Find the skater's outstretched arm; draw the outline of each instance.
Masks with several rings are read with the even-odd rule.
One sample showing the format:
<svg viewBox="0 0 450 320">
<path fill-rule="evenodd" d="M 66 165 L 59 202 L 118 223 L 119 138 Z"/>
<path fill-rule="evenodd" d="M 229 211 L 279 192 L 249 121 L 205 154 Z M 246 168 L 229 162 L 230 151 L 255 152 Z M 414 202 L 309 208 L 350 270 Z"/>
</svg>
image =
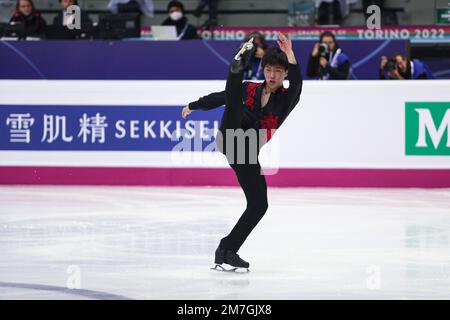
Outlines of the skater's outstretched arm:
<svg viewBox="0 0 450 320">
<path fill-rule="evenodd" d="M 287 93 L 288 99 L 288 115 L 295 107 L 299 101 L 302 90 L 302 86 L 303 82 L 301 72 L 298 64 L 289 64 L 288 72 L 289 88 Z"/>
<path fill-rule="evenodd" d="M 303 82 L 301 72 L 299 65 L 296 60 L 294 53 L 292 49 L 292 42 L 291 37 L 287 38 L 280 32 L 278 36 L 279 40 L 277 42 L 281 50 L 286 53 L 289 62 L 288 73 L 287 77 L 289 81 L 288 100 L 288 112 L 289 114 L 298 103 L 302 89 Z"/>
<path fill-rule="evenodd" d="M 190 103 L 185 107 L 183 109 L 182 114 L 183 118 L 184 118 L 194 110 L 210 110 L 221 106 L 225 104 L 225 91 L 220 91 L 222 92 L 215 92 L 208 95 L 202 97 L 198 100 Z"/>
</svg>

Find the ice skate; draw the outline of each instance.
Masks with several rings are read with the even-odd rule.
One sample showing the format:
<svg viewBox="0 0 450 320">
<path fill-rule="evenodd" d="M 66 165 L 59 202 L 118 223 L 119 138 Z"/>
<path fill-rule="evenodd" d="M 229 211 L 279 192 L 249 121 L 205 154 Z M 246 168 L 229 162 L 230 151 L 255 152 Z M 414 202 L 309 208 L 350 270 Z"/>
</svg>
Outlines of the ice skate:
<svg viewBox="0 0 450 320">
<path fill-rule="evenodd" d="M 210 269 L 217 271 L 226 272 L 230 272 L 245 273 L 249 272 L 249 263 L 244 260 L 240 258 L 238 254 L 230 250 L 226 250 L 218 248 L 215 253 L 215 266 Z"/>
<path fill-rule="evenodd" d="M 253 38 L 251 38 L 248 42 L 244 43 L 239 50 L 231 63 L 231 72 L 233 73 L 237 73 L 241 72 L 245 69 L 248 64 L 250 57 L 252 56 L 255 49 L 253 43 Z"/>
<path fill-rule="evenodd" d="M 241 58 L 246 56 L 245 53 L 248 52 L 253 49 L 254 45 L 253 44 L 253 38 L 254 40 L 253 36 L 251 39 L 242 45 L 242 46 L 236 55 L 235 54 L 234 60 L 241 60 Z"/>
</svg>

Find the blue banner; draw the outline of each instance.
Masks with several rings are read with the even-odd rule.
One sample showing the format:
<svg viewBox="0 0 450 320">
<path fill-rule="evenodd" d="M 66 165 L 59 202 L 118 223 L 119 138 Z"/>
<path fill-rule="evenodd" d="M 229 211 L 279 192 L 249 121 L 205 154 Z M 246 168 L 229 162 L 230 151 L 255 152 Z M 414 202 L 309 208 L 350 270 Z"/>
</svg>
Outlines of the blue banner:
<svg viewBox="0 0 450 320">
<path fill-rule="evenodd" d="M 128 80 L 222 80 L 226 79 L 229 63 L 242 41 L 240 41 L 139 41 L 7 41 L 0 40 L 0 79 L 35 79 Z M 353 73 L 352 79 L 378 79 L 379 73 L 380 58 L 384 55 L 388 56 L 398 52 L 406 54 L 408 40 L 343 40 L 338 42 L 351 61 Z M 293 41 L 293 49 L 301 66 L 304 77 L 307 80 L 306 69 L 309 57 L 317 40 Z M 276 45 L 273 41 L 269 45 Z"/>
<path fill-rule="evenodd" d="M 170 151 L 184 143 L 185 148 L 179 151 L 188 151 L 190 143 L 196 143 L 196 146 L 192 145 L 190 150 L 204 150 L 214 142 L 214 136 L 219 126 L 223 108 L 214 109 L 207 112 L 194 112 L 186 120 L 181 117 L 182 106 L 107 106 L 89 105 L 77 106 L 55 105 L 0 105 L 0 150 L 91 150 L 154 151 Z"/>
</svg>

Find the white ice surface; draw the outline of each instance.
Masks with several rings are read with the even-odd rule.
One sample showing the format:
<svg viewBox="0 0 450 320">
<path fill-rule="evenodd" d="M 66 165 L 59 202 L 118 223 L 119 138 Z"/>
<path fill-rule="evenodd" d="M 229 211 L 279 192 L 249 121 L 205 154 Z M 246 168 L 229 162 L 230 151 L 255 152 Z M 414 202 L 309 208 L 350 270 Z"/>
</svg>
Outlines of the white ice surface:
<svg viewBox="0 0 450 320">
<path fill-rule="evenodd" d="M 310 188 L 269 188 L 269 210 L 238 253 L 252 264 L 248 274 L 231 274 L 212 271 L 214 251 L 221 237 L 227 234 L 243 211 L 245 204 L 242 192 L 239 188 L 110 187 L 0 186 L 0 299 L 109 299 L 334 299 L 450 299 L 450 189 L 332 189 Z M 71 290 L 66 287 L 75 274 L 66 273 L 71 265 L 79 269 L 81 290 Z"/>
</svg>

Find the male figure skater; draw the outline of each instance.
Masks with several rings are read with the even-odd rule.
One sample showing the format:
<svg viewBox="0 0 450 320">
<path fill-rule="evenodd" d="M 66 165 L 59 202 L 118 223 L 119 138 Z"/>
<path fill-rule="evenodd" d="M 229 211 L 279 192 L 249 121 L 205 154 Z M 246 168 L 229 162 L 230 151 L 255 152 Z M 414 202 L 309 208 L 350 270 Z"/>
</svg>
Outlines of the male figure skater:
<svg viewBox="0 0 450 320">
<path fill-rule="evenodd" d="M 275 130 L 280 127 L 289 114 L 299 102 L 302 86 L 302 78 L 300 69 L 293 52 L 291 37 L 287 38 L 279 32 L 277 42 L 279 47 L 274 46 L 267 50 L 262 60 L 265 79 L 264 83 L 242 82 L 244 69 L 252 53 L 253 45 L 253 38 L 244 44 L 234 58 L 231 63 L 226 85 L 225 91 L 210 94 L 190 103 L 182 111 L 183 118 L 196 109 L 209 110 L 226 104 L 220 127 L 216 137 L 216 143 L 220 151 L 226 156 L 230 166 L 234 171 L 247 200 L 247 205 L 245 210 L 237 223 L 228 235 L 222 239 L 215 253 L 215 269 L 222 271 L 236 271 L 240 268 L 248 269 L 250 264 L 238 256 L 237 252 L 248 236 L 266 212 L 268 207 L 266 181 L 257 158 L 260 149 L 264 143 L 270 140 Z M 246 133 L 251 131 L 256 133 L 258 139 L 245 139 L 252 135 Z M 283 81 L 287 77 L 289 81 L 289 88 L 283 88 Z M 252 152 L 256 152 L 256 156 L 252 157 Z M 238 146 L 243 143 L 244 149 Z"/>
</svg>

